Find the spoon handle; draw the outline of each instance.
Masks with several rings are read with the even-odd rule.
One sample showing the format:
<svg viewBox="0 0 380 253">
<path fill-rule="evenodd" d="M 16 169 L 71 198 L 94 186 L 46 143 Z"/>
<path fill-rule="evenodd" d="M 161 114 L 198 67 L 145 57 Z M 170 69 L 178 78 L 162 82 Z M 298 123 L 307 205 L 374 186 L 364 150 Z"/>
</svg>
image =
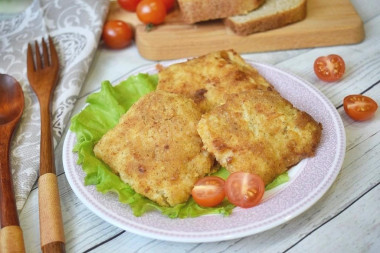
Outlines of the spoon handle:
<svg viewBox="0 0 380 253">
<path fill-rule="evenodd" d="M 1 223 L 0 242 L 0 252 L 25 252 L 23 236 L 21 228 L 20 228 L 17 210 L 14 194 L 12 176 L 9 165 L 9 145 L 13 130 L 15 124 L 8 124 L 0 126 L 0 179 L 0 219 Z"/>
<path fill-rule="evenodd" d="M 20 226 L 6 226 L 1 229 L 0 234 L 0 252 L 4 253 L 13 252 L 24 253 L 25 251 L 23 236 L 22 230 L 21 230 Z"/>
<path fill-rule="evenodd" d="M 9 145 L 12 133 L 12 125 L 8 124 L 6 125 L 0 126 L 0 133 L 1 131 L 0 140 L 0 180 L 1 178 L 0 187 L 0 207 L 1 215 L 0 219 L 1 223 L 1 227 L 13 225 L 19 225 L 17 210 L 15 201 L 12 177 L 9 165 Z"/>
</svg>

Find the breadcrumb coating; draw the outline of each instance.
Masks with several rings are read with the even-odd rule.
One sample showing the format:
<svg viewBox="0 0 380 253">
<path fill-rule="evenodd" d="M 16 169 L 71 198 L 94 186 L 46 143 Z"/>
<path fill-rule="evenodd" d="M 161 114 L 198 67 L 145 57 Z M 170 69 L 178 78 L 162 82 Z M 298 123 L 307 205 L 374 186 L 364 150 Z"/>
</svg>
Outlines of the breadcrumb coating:
<svg viewBox="0 0 380 253">
<path fill-rule="evenodd" d="M 208 152 L 202 149 L 202 141 L 196 130 L 197 125 L 201 117 L 201 113 L 193 101 L 183 96 L 162 91 L 155 91 L 146 95 L 136 102 L 121 118 L 119 123 L 112 129 L 104 135 L 94 148 L 95 155 L 101 159 L 128 184 L 137 192 L 141 194 L 163 206 L 173 206 L 180 203 L 186 202 L 196 181 L 210 172 L 214 159 Z"/>
</svg>

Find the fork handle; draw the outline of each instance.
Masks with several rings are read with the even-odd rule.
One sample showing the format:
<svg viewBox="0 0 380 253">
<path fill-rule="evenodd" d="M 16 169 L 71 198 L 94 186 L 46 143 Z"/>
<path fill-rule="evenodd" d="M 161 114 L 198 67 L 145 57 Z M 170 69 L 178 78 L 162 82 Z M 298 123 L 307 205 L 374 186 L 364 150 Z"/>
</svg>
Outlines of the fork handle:
<svg viewBox="0 0 380 253">
<path fill-rule="evenodd" d="M 59 194 L 57 176 L 53 173 L 46 173 L 41 175 L 38 182 L 39 196 L 39 208 L 40 230 L 40 234 L 41 246 L 42 252 L 65 252 L 65 242 L 63 225 Z"/>
<path fill-rule="evenodd" d="M 6 226 L 1 229 L 0 236 L 0 252 L 3 253 L 8 253 L 13 252 L 20 253 L 24 253 L 25 251 L 23 236 L 22 230 L 21 230 L 20 226 Z"/>
<path fill-rule="evenodd" d="M 51 106 L 50 102 L 52 94 L 50 93 L 42 97 L 38 98 L 40 102 L 41 124 L 41 128 L 40 151 L 40 176 L 46 173 L 55 173 L 54 151 L 53 142 L 52 132 L 51 119 Z"/>
</svg>

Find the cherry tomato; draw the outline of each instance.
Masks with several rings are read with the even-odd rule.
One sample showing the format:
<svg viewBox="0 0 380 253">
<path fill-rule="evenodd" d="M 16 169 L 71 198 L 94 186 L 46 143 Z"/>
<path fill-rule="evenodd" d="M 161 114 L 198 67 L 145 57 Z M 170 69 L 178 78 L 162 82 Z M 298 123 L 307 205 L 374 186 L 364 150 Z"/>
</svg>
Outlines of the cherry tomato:
<svg viewBox="0 0 380 253">
<path fill-rule="evenodd" d="M 230 174 L 225 183 L 225 187 L 226 195 L 228 199 L 231 203 L 235 205 L 243 208 L 247 208 L 252 207 L 258 204 L 261 200 L 265 191 L 265 185 L 262 179 L 257 175 L 251 173 L 243 172 L 235 172 Z"/>
<path fill-rule="evenodd" d="M 164 22 L 166 15 L 166 8 L 162 0 L 142 0 L 138 5 L 136 11 L 138 18 L 145 24 L 149 24 L 158 25 Z"/>
<path fill-rule="evenodd" d="M 195 201 L 198 205 L 206 207 L 210 207 L 215 206 L 222 202 L 225 197 L 225 192 L 224 188 L 225 182 L 222 178 L 215 176 L 208 176 L 198 180 L 192 190 L 192 196 Z"/>
<path fill-rule="evenodd" d="M 341 79 L 345 71 L 345 63 L 343 59 L 338 55 L 334 54 L 330 54 L 332 55 L 318 57 L 315 61 L 314 64 L 314 71 L 318 78 L 324 81 L 329 82 L 333 82 L 338 80 Z"/>
<path fill-rule="evenodd" d="M 118 0 L 118 2 L 119 6 L 126 10 L 133 12 L 135 12 L 138 4 L 141 0 Z"/>
<path fill-rule="evenodd" d="M 369 119 L 373 117 L 378 107 L 377 103 L 372 99 L 369 97 L 362 95 L 350 95 L 346 97 L 345 96 L 343 103 L 345 112 L 353 119 L 359 121 L 364 121 Z"/>
<path fill-rule="evenodd" d="M 174 7 L 175 1 L 176 0 L 162 0 L 162 1 L 164 4 L 166 8 L 167 13 Z"/>
<path fill-rule="evenodd" d="M 104 26 L 102 36 L 103 40 L 107 47 L 114 49 L 118 49 L 123 48 L 127 46 L 131 43 L 133 36 L 133 31 L 130 25 L 122 21 L 118 20 L 113 20 L 106 22 Z"/>
</svg>

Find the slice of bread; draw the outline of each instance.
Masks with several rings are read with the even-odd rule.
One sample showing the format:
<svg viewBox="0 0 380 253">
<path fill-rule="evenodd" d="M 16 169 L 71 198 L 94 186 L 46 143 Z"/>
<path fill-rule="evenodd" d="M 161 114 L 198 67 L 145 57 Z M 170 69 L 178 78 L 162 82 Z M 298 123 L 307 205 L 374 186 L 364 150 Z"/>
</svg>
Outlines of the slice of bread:
<svg viewBox="0 0 380 253">
<path fill-rule="evenodd" d="M 183 22 L 190 24 L 202 21 L 224 18 L 231 16 L 240 14 L 244 14 L 259 7 L 265 0 L 177 0 L 181 11 Z"/>
<path fill-rule="evenodd" d="M 232 29 L 236 34 L 241 35 L 248 35 L 256 32 L 260 32 L 269 30 L 281 27 L 301 20 L 306 17 L 306 0 L 266 0 L 265 4 L 264 4 L 259 8 L 244 15 L 240 15 L 229 17 L 224 20 L 226 26 Z"/>
</svg>

